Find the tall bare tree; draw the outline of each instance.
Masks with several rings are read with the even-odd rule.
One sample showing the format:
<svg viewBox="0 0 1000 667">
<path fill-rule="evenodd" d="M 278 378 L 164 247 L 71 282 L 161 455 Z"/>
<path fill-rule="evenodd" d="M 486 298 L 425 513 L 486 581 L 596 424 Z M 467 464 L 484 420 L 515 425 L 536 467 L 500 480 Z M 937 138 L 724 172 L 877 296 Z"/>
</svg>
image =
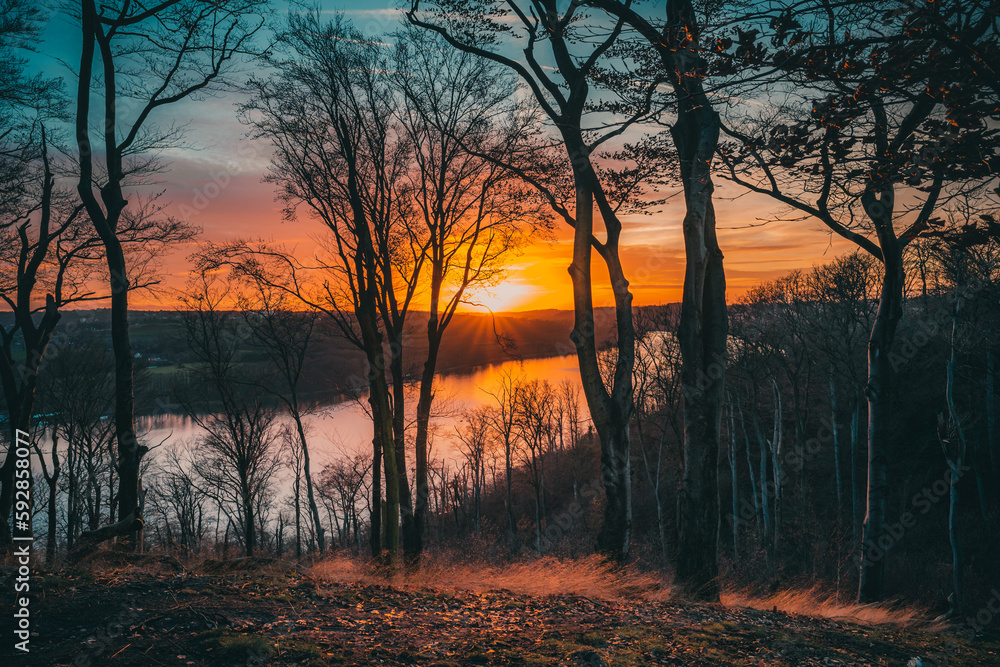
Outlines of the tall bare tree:
<svg viewBox="0 0 1000 667">
<path fill-rule="evenodd" d="M 115 419 L 118 465 L 121 481 L 118 502 L 119 524 L 101 533 L 100 538 L 137 534 L 143 523 L 139 512 L 141 459 L 149 449 L 138 440 L 134 420 L 134 361 L 128 324 L 129 294 L 134 287 L 132 270 L 120 235 L 127 212 L 136 208 L 126 197 L 128 188 L 142 184 L 141 176 L 156 168 L 156 151 L 174 143 L 181 133 L 176 125 L 159 131 L 152 127 L 153 118 L 168 106 L 218 89 L 237 58 L 246 53 L 264 21 L 260 14 L 267 5 L 261 0 L 166 0 L 153 5 L 132 0 L 101 3 L 91 0 L 66 2 L 67 11 L 78 20 L 82 36 L 75 102 L 75 135 L 78 154 L 78 195 L 103 245 L 111 292 L 112 344 L 116 361 Z M 101 107 L 97 128 L 92 127 L 94 99 Z"/>
<path fill-rule="evenodd" d="M 325 534 L 314 492 L 309 446 L 303 419 L 313 407 L 303 399 L 301 383 L 305 369 L 310 341 L 314 340 L 319 313 L 312 309 L 297 311 L 291 309 L 294 301 L 288 290 L 276 287 L 258 273 L 248 274 L 250 290 L 243 292 L 237 299 L 240 311 L 249 330 L 251 343 L 263 351 L 283 383 L 279 389 L 268 389 L 286 408 L 293 421 L 297 439 L 296 450 L 301 457 L 301 467 L 309 513 L 320 553 L 325 552 Z"/>
<path fill-rule="evenodd" d="M 427 48 L 427 34 L 412 28 L 396 34 L 395 66 L 403 75 L 394 79 L 402 95 L 399 124 L 412 155 L 407 184 L 403 192 L 413 210 L 406 226 L 425 266 L 423 279 L 429 292 L 427 331 L 427 354 L 423 366 L 416 409 L 414 535 L 408 550 L 411 558 L 420 557 L 428 507 L 428 442 L 435 376 L 444 335 L 460 306 L 474 296 L 477 289 L 497 283 L 505 274 L 505 263 L 529 235 L 544 235 L 549 223 L 533 190 L 526 190 L 515 172 L 529 168 L 517 150 L 523 143 L 531 117 L 518 112 L 516 80 L 493 63 L 450 48 L 440 39 L 440 48 Z M 404 410 L 397 397 L 397 419 Z"/>
<path fill-rule="evenodd" d="M 374 424 L 371 549 L 374 557 L 383 555 L 382 533 L 390 564 L 395 560 L 399 544 L 399 470 L 394 447 L 392 407 L 388 381 L 384 333 L 379 316 L 383 261 L 391 266 L 393 258 L 379 254 L 380 247 L 394 248 L 397 238 L 397 183 L 405 174 L 405 151 L 390 129 L 397 103 L 385 78 L 380 46 L 364 39 L 341 15 L 326 24 L 318 13 L 292 14 L 279 42 L 281 48 L 270 61 L 278 74 L 272 78 L 251 80 L 253 98 L 242 108 L 245 119 L 254 125 L 257 136 L 269 139 L 276 148 L 269 179 L 277 183 L 289 217 L 301 206 L 329 230 L 324 257 L 318 259 L 324 272 L 318 294 L 306 295 L 296 282 L 291 289 L 301 298 L 327 313 L 346 338 L 365 353 L 368 364 L 368 399 Z M 289 273 L 296 271 L 294 258 L 270 257 L 284 262 Z M 384 470 L 386 502 L 383 518 L 380 464 Z"/>
<path fill-rule="evenodd" d="M 230 520 L 238 526 L 246 555 L 251 557 L 263 541 L 260 529 L 265 522 L 264 514 L 281 460 L 278 450 L 279 437 L 276 410 L 263 401 L 260 385 L 245 357 L 250 336 L 241 335 L 239 327 L 242 316 L 224 309 L 233 297 L 228 285 L 203 274 L 193 279 L 182 300 L 187 309 L 183 316 L 183 337 L 199 363 L 189 372 L 195 376 L 198 399 L 188 394 L 179 398 L 188 415 L 203 431 L 195 445 L 192 464 L 201 481 L 200 491 L 215 501 Z"/>
<path fill-rule="evenodd" d="M 607 80 L 622 81 L 621 66 L 632 71 L 642 68 L 615 49 L 625 22 L 608 20 L 602 12 L 593 17 L 576 1 L 561 11 L 554 0 L 454 2 L 412 0 L 408 14 L 411 24 L 439 33 L 452 47 L 505 66 L 520 77 L 559 136 L 569 163 L 560 165 L 563 176 L 571 174 L 573 198 L 567 202 L 558 188 L 533 172 L 520 170 L 519 175 L 540 190 L 558 216 L 574 229 L 573 259 L 569 271 L 573 282 L 575 325 L 571 335 L 577 354 L 587 403 L 602 445 L 601 460 L 606 496 L 605 515 L 597 546 L 599 551 L 621 562 L 628 557 L 631 532 L 631 498 L 629 425 L 633 413 L 632 376 L 635 353 L 635 335 L 632 319 L 632 297 L 620 257 L 621 222 L 618 214 L 624 203 L 593 162 L 599 149 L 649 114 L 659 78 L 636 77 L 642 84 L 626 89 L 624 96 L 602 108 L 599 93 L 608 94 Z M 615 305 L 617 350 L 612 384 L 605 383 L 598 360 L 591 265 L 594 250 L 608 269 Z M 603 241 L 595 236 L 594 207 L 598 208 L 606 233 Z M 523 60 L 508 55 L 511 47 L 521 51 Z M 600 111 L 622 112 L 601 116 Z"/>
<path fill-rule="evenodd" d="M 877 555 L 877 540 L 884 535 L 887 498 L 894 338 L 903 310 L 904 248 L 934 223 L 934 215 L 948 195 L 993 181 L 997 156 L 995 133 L 983 119 L 997 115 L 997 105 L 982 95 L 983 82 L 972 72 L 957 68 L 956 60 L 934 45 L 918 6 L 887 13 L 882 3 L 816 4 L 776 5 L 765 21 L 772 32 L 772 48 L 764 47 L 757 32 L 744 33 L 743 43 L 728 42 L 728 67 L 767 73 L 778 63 L 779 76 L 770 90 L 788 97 L 789 103 L 761 117 L 741 117 L 726 125 L 726 132 L 737 141 L 722 151 L 726 178 L 775 199 L 799 214 L 813 217 L 878 260 L 883 265 L 878 307 L 868 341 L 868 369 L 865 393 L 868 401 L 868 479 L 867 510 L 863 530 L 859 601 L 874 602 L 883 596 L 884 559 Z"/>
<path fill-rule="evenodd" d="M 318 298 L 345 336 L 366 353 L 371 371 L 368 394 L 376 427 L 379 455 L 386 466 L 387 546 L 394 554 L 401 512 L 403 547 L 411 564 L 419 557 L 427 499 L 427 448 L 434 378 L 444 333 L 459 307 L 477 287 L 494 283 L 502 273 L 502 260 L 519 246 L 527 228 L 538 229 L 545 221 L 509 171 L 489 156 L 511 155 L 524 130 L 509 101 L 515 86 L 488 65 L 466 55 L 424 48 L 412 30 L 395 34 L 396 48 L 391 54 L 379 44 L 362 38 L 341 16 L 329 24 L 316 13 L 293 15 L 289 33 L 281 41 L 289 50 L 277 60 L 279 77 L 254 83 L 255 100 L 244 108 L 245 118 L 280 149 L 271 178 L 279 184 L 290 215 L 301 204 L 331 232 L 320 263 L 325 274 L 319 297 L 309 297 L 292 285 L 286 289 L 311 302 Z M 428 350 L 421 375 L 416 424 L 416 495 L 412 500 L 406 475 L 406 371 L 403 338 L 416 295 L 425 288 L 429 295 Z M 387 369 L 392 379 L 391 396 L 385 377 Z"/>
</svg>

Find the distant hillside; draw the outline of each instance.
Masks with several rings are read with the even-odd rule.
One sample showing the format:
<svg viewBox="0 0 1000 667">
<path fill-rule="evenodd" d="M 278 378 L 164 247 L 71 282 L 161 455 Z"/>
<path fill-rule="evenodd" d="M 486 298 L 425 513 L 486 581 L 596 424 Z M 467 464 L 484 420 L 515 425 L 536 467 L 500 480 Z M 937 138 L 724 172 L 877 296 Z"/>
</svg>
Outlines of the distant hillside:
<svg viewBox="0 0 1000 667">
<path fill-rule="evenodd" d="M 458 313 L 449 325 L 438 365 L 438 372 L 460 372 L 481 366 L 515 360 L 575 354 L 575 350 L 569 338 L 574 318 L 572 311 L 550 309 L 515 313 Z M 182 311 L 135 311 L 130 313 L 130 330 L 134 351 L 144 367 L 152 370 L 152 389 L 155 394 L 170 393 L 180 376 L 175 373 L 196 361 L 183 342 Z M 320 335 L 315 337 L 309 353 L 310 359 L 303 387 L 307 392 L 319 396 L 330 396 L 358 386 L 365 373 L 364 356 L 325 320 Z M 110 348 L 111 341 L 109 309 L 65 311 L 57 331 L 57 337 L 91 337 Z M 413 312 L 410 317 L 408 330 L 404 338 L 404 358 L 408 372 L 415 378 L 421 373 L 426 353 L 427 312 Z M 608 307 L 595 310 L 598 340 L 602 342 L 614 336 L 614 310 Z"/>
<path fill-rule="evenodd" d="M 457 370 L 523 358 L 535 358 L 571 354 L 575 352 L 569 337 L 574 319 L 572 311 L 547 309 L 512 313 L 458 313 L 448 327 L 440 366 L 441 370 Z M 135 351 L 155 365 L 183 362 L 188 356 L 181 339 L 181 311 L 135 311 L 130 313 L 131 333 Z M 64 313 L 59 328 L 60 332 L 75 335 L 90 335 L 106 339 L 110 345 L 109 313 L 107 309 L 71 311 Z M 410 361 L 422 359 L 426 350 L 426 332 L 427 312 L 413 312 L 410 317 L 410 325 L 404 343 Z M 317 341 L 316 353 L 322 357 L 333 357 L 346 360 L 356 357 L 360 360 L 360 354 L 332 330 Z M 598 307 L 595 311 L 598 339 L 603 342 L 614 334 L 614 309 Z"/>
</svg>

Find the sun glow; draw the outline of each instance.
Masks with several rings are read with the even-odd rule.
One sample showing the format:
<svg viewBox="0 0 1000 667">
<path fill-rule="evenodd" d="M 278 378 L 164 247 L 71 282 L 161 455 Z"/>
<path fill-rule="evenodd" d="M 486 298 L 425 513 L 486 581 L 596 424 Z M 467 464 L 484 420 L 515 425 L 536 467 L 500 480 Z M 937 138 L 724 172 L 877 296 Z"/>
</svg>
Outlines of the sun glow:
<svg viewBox="0 0 1000 667">
<path fill-rule="evenodd" d="M 483 307 L 495 312 L 515 311 L 522 308 L 536 297 L 538 290 L 519 281 L 509 281 L 490 287 L 481 288 L 469 295 L 460 310 L 468 312 L 482 312 Z"/>
</svg>

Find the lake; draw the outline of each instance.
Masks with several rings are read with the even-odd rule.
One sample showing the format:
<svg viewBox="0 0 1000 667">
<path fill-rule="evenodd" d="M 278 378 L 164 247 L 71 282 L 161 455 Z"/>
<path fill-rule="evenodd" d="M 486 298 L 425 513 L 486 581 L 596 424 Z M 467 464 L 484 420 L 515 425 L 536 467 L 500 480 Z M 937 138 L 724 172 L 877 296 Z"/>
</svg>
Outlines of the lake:
<svg viewBox="0 0 1000 667">
<path fill-rule="evenodd" d="M 496 392 L 504 373 L 527 379 L 544 379 L 555 385 L 568 380 L 578 389 L 582 419 L 588 418 L 576 356 L 571 355 L 508 362 L 483 366 L 464 372 L 441 374 L 435 379 L 435 396 L 432 415 L 432 437 L 430 457 L 454 462 L 461 458 L 455 431 L 463 412 L 485 405 L 496 404 L 489 392 Z M 374 430 L 367 412 L 367 395 L 360 401 L 349 400 L 319 407 L 315 413 L 304 418 L 314 471 L 320 470 L 328 461 L 362 452 L 370 455 Z M 202 431 L 185 415 L 165 414 L 139 418 L 138 427 L 147 432 L 146 439 L 154 444 L 164 442 L 164 447 L 193 443 Z M 418 391 L 414 388 L 408 393 L 407 406 L 408 418 L 414 419 Z M 412 466 L 412 454 L 408 454 L 408 461 Z M 291 420 L 287 415 L 282 418 L 290 424 Z"/>
</svg>

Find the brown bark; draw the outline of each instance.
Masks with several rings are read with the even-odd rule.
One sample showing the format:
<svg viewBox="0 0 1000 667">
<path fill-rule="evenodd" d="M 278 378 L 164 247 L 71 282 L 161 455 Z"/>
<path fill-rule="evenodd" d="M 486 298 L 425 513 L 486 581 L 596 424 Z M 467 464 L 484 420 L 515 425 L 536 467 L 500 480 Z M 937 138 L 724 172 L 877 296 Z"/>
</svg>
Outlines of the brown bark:
<svg viewBox="0 0 1000 667">
<path fill-rule="evenodd" d="M 432 313 L 428 325 L 428 335 L 429 349 L 422 373 L 417 408 L 417 429 L 415 439 L 415 491 L 414 514 L 414 551 L 411 557 L 415 561 L 419 559 L 423 549 L 423 537 L 425 532 L 429 498 L 427 445 L 429 433 L 429 422 L 433 393 L 433 382 L 440 344 L 440 338 L 437 328 L 437 313 Z"/>
<path fill-rule="evenodd" d="M 901 245 L 892 230 L 893 210 L 893 193 L 891 187 L 876 198 L 873 193 L 866 194 L 863 203 L 876 228 L 882 252 L 883 276 L 878 306 L 868 346 L 868 380 L 865 392 L 868 403 L 868 471 L 866 513 L 862 529 L 862 558 L 860 570 L 858 602 L 870 603 L 882 600 L 884 577 L 884 556 L 877 551 L 877 542 L 885 533 L 885 517 L 888 486 L 888 462 L 886 450 L 891 428 L 890 392 L 892 385 L 892 370 L 890 362 L 890 353 L 897 326 L 902 314 L 904 279 Z"/>
<path fill-rule="evenodd" d="M 408 477 L 408 470 L 406 462 L 405 439 L 406 418 L 405 413 L 405 387 L 402 330 L 401 322 L 397 327 L 397 331 L 390 342 L 390 369 L 392 380 L 392 408 L 394 445 L 399 493 L 399 501 L 401 522 L 402 547 L 405 563 L 413 563 L 418 557 L 421 542 L 414 516 L 413 504 Z"/>
<path fill-rule="evenodd" d="M 680 501 L 680 544 L 677 568 L 678 581 L 688 594 L 698 599 L 719 601 L 718 566 L 719 494 L 717 473 L 726 360 L 727 317 L 723 257 L 716 237 L 711 164 L 719 138 L 720 122 L 701 86 L 701 79 L 693 68 L 698 59 L 697 27 L 690 2 L 672 0 L 668 4 L 668 43 L 675 48 L 670 62 L 675 70 L 674 86 L 679 100 L 678 119 L 671 131 L 678 153 L 687 209 L 683 224 L 686 267 L 678 337 L 683 361 L 682 378 L 684 401 L 684 476 Z"/>
</svg>

